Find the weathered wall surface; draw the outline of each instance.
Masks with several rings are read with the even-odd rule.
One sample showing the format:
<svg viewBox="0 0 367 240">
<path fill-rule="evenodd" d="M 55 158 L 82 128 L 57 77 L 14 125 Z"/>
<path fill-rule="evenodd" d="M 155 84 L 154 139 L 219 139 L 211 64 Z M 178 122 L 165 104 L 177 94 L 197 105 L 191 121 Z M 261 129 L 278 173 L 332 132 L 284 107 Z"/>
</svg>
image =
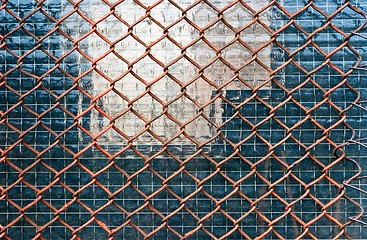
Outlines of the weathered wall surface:
<svg viewBox="0 0 367 240">
<path fill-rule="evenodd" d="M 93 29 L 93 24 L 110 12 L 105 2 L 121 2 L 114 0 L 54 1 L 28 1 L 10 0 L 2 2 L 3 21 L 0 26 L 4 39 L 0 53 L 2 80 L 0 87 L 0 144 L 2 153 L 0 168 L 0 235 L 11 239 L 62 238 L 133 239 L 148 238 L 148 233 L 154 239 L 200 239 L 228 237 L 234 239 L 274 238 L 275 230 L 286 240 L 303 237 L 326 239 L 346 233 L 345 238 L 357 238 L 367 235 L 364 225 L 345 226 L 367 204 L 365 194 L 356 190 L 367 186 L 364 176 L 348 186 L 345 181 L 359 171 L 356 163 L 335 157 L 336 145 L 349 143 L 346 157 L 360 160 L 360 167 L 365 171 L 366 99 L 365 69 L 348 74 L 347 82 L 356 87 L 355 91 L 345 84 L 345 75 L 335 72 L 335 66 L 348 72 L 358 59 L 359 54 L 353 54 L 344 46 L 345 36 L 334 31 L 317 8 L 326 12 L 332 25 L 348 35 L 363 23 L 364 18 L 339 1 L 316 1 L 308 8 L 305 1 L 276 1 L 290 13 L 302 11 L 294 21 L 298 26 L 291 25 L 289 17 L 276 4 L 259 18 L 269 26 L 269 10 L 272 14 L 271 28 L 275 31 L 282 28 L 271 40 L 259 24 L 241 32 L 241 39 L 254 50 L 269 40 L 275 45 L 263 49 L 257 56 L 266 66 L 277 70 L 273 77 L 271 91 L 254 91 L 259 98 L 255 99 L 249 86 L 258 86 L 269 76 L 267 70 L 253 64 L 241 67 L 251 56 L 250 51 L 238 43 L 228 45 L 236 33 L 220 23 L 211 26 L 200 36 L 200 31 L 188 23 L 189 18 L 202 29 L 217 18 L 217 13 L 203 3 L 187 11 L 187 19 L 166 30 L 172 38 L 157 41 L 165 31 L 150 19 L 134 24 L 146 11 L 131 1 L 123 1 L 116 9 L 116 15 L 100 21 Z M 151 17 L 162 23 L 164 28 L 180 18 L 180 11 L 166 1 L 150 11 Z M 252 21 L 252 15 L 238 4 L 224 11 L 224 19 L 236 29 Z M 345 108 L 354 102 L 359 91 L 362 101 L 348 111 L 346 121 L 355 130 L 357 143 L 347 140 L 353 131 L 339 120 L 344 116 L 336 107 Z M 365 58 L 366 42 L 364 33 L 347 41 Z M 145 128 L 146 122 L 157 117 L 148 128 L 157 135 L 151 136 L 146 132 L 125 149 L 127 141 Z M 218 89 L 224 98 L 205 107 L 201 116 L 189 123 L 190 118 L 194 118 L 202 106 L 215 96 Z M 338 49 L 332 57 L 323 55 L 314 47 L 304 45 L 310 40 L 306 33 L 316 32 L 311 42 L 328 53 Z M 204 145 L 190 142 L 195 140 L 202 142 L 214 135 L 219 128 L 222 135 Z M 228 120 L 221 128 L 212 127 L 203 115 L 218 123 Z M 170 141 L 184 123 L 186 135 Z M 205 1 L 221 9 L 230 2 Z M 115 126 L 122 134 L 110 130 L 112 118 L 116 118 Z M 246 1 L 256 10 L 266 4 Z M 194 1 L 173 1 L 186 8 Z M 164 106 L 175 98 L 179 98 L 167 107 L 168 114 L 162 115 Z M 232 79 L 237 69 L 243 82 Z M 123 36 L 128 32 L 129 24 L 135 38 Z M 114 52 L 106 55 L 115 40 Z M 362 203 L 356 204 L 341 195 L 345 191 L 350 200 Z M 286 51 L 299 51 L 292 58 Z M 320 70 L 316 68 L 324 63 L 331 63 Z M 223 59 L 214 61 L 218 51 Z M 117 16 L 123 17 L 127 23 L 120 23 Z M 139 0 L 147 5 L 154 0 Z M 96 29 L 100 32 L 83 38 Z M 204 77 L 196 79 L 201 69 Z M 169 145 L 163 148 L 160 138 Z M 153 47 L 146 47 L 152 42 L 157 42 Z M 165 65 L 169 69 L 163 77 Z M 314 71 L 311 78 L 306 71 Z M 172 42 L 177 39 L 180 48 Z M 293 64 L 298 63 L 306 72 Z"/>
<path fill-rule="evenodd" d="M 200 107 L 209 102 L 216 90 L 212 83 L 219 85 L 232 82 L 222 88 L 224 95 L 226 90 L 237 90 L 250 88 L 235 78 L 235 72 L 239 70 L 239 77 L 252 86 L 260 86 L 268 77 L 269 71 L 254 61 L 244 67 L 242 66 L 254 56 L 248 48 L 256 50 L 270 40 L 269 32 L 259 23 L 255 23 L 240 33 L 240 40 L 227 45 L 236 38 L 236 33 L 220 21 L 209 27 L 218 17 L 218 13 L 203 2 L 187 11 L 186 17 L 202 29 L 206 29 L 202 34 L 185 19 L 168 28 L 168 35 L 185 49 L 185 52 L 167 38 L 160 39 L 164 34 L 164 29 L 148 17 L 136 24 L 146 13 L 144 9 L 133 1 L 125 1 L 115 8 L 115 14 L 126 22 L 124 23 L 112 15 L 97 24 L 97 31 L 111 42 L 107 42 L 94 33 L 78 44 L 94 59 L 101 58 L 110 48 L 110 43 L 115 42 L 114 51 L 98 61 L 95 65 L 101 74 L 96 71 L 91 75 L 94 97 L 111 88 L 111 81 L 116 81 L 114 87 L 125 99 L 112 90 L 97 102 L 98 106 L 112 118 L 128 109 L 129 101 L 140 117 L 130 111 L 115 120 L 115 126 L 128 136 L 132 137 L 144 129 L 146 124 L 141 117 L 148 121 L 162 113 L 164 106 L 147 93 L 141 97 L 147 89 L 164 103 L 171 101 L 182 94 L 183 88 L 177 81 L 186 86 L 186 96 L 182 96 L 168 107 L 168 113 L 183 125 L 200 112 Z M 150 16 L 166 27 L 176 22 L 182 16 L 182 12 L 169 1 L 164 1 L 151 10 Z M 223 13 L 224 18 L 236 31 L 253 21 L 253 14 L 238 2 Z M 169 140 L 180 131 L 180 127 L 163 114 L 150 125 L 150 129 L 165 141 Z M 200 142 L 208 139 L 212 135 L 209 122 L 200 116 L 185 127 L 185 132 Z M 99 1 L 90 1 L 79 4 L 79 9 L 93 21 L 97 21 L 109 12 L 109 6 Z M 222 119 L 221 99 L 219 99 L 204 108 L 204 114 L 214 122 L 220 123 Z M 97 110 L 91 113 L 91 133 L 97 134 L 110 124 L 110 120 L 101 117 Z M 113 144 L 125 144 L 127 140 L 111 129 L 98 141 Z M 269 68 L 271 48 L 270 44 L 257 54 L 257 58 Z M 143 144 L 155 144 L 154 139 L 149 133 L 145 133 L 134 141 Z M 255 10 L 263 8 L 269 2 L 265 1 L 247 1 L 248 5 Z M 266 26 L 270 24 L 270 8 L 259 17 Z M 222 9 L 233 1 L 213 1 L 213 6 Z M 182 8 L 188 8 L 194 1 L 181 0 L 174 2 Z M 183 135 L 172 142 L 183 143 L 188 140 Z M 78 26 L 72 25 L 83 30 L 85 23 L 83 18 Z M 157 61 L 168 67 L 168 75 L 164 71 L 164 66 L 158 64 Z M 149 51 L 146 46 L 158 41 Z M 197 63 L 195 67 L 185 56 Z M 201 70 L 204 77 L 197 77 Z M 130 24 L 132 35 L 128 34 Z M 267 89 L 270 85 L 265 85 L 262 89 Z M 222 59 L 215 59 L 220 55 Z M 206 44 L 205 40 L 213 45 Z"/>
</svg>

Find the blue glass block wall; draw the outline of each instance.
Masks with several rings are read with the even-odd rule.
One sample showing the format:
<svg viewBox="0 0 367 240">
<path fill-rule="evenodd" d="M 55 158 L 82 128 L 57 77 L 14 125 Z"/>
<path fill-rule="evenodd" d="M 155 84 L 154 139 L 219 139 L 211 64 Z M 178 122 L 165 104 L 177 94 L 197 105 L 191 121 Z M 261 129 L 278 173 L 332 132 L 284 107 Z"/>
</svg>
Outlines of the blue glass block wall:
<svg viewBox="0 0 367 240">
<path fill-rule="evenodd" d="M 190 142 L 184 137 L 165 144 L 156 139 L 171 133 L 154 125 L 158 137 L 137 138 L 131 141 L 117 133 L 97 135 L 110 124 L 102 113 L 118 108 L 127 109 L 131 106 L 124 101 L 114 103 L 116 91 L 95 100 L 110 82 L 95 83 L 104 75 L 94 70 L 104 66 L 94 65 L 86 56 L 95 56 L 111 49 L 97 36 L 83 38 L 93 27 L 86 19 L 97 18 L 109 11 L 104 3 L 96 1 L 85 1 L 75 9 L 71 1 L 8 1 L 2 2 L 1 23 L 2 47 L 0 51 L 2 82 L 0 86 L 0 110 L 4 116 L 0 125 L 0 149 L 7 152 L 0 165 L 0 183 L 2 193 L 0 203 L 0 225 L 6 228 L 3 238 L 16 239 L 42 238 L 47 239 L 108 239 L 110 234 L 103 228 L 114 229 L 114 239 L 143 239 L 146 234 L 153 233 L 150 239 L 177 239 L 191 232 L 190 239 L 214 239 L 228 234 L 228 239 L 253 239 L 265 234 L 264 239 L 292 239 L 304 233 L 303 224 L 290 214 L 282 217 L 287 210 L 285 202 L 297 201 L 292 208 L 293 214 L 306 223 L 323 213 L 322 207 L 341 194 L 338 185 L 358 172 L 356 164 L 344 159 L 330 169 L 325 179 L 323 168 L 336 160 L 332 144 L 324 140 L 312 148 L 314 142 L 325 137 L 321 126 L 327 129 L 339 121 L 339 111 L 327 102 L 316 108 L 317 103 L 325 99 L 323 90 L 329 91 L 344 79 L 327 64 L 312 74 L 312 82 L 295 64 L 310 72 L 325 62 L 325 58 L 311 45 L 291 57 L 295 62 L 281 67 L 290 57 L 286 50 L 293 52 L 309 41 L 304 32 L 291 25 L 277 34 L 271 47 L 269 59 L 263 58 L 273 70 L 280 68 L 269 83 L 255 93 L 243 84 L 238 88 L 209 89 L 205 97 L 195 96 L 197 101 L 218 98 L 202 109 L 212 122 L 218 122 L 218 127 L 197 124 L 193 132 L 205 133 L 202 140 L 192 132 Z M 310 6 L 294 18 L 294 22 L 307 33 L 313 32 L 328 20 Z M 344 36 L 328 26 L 311 39 L 328 54 L 344 42 Z M 347 34 L 363 24 L 363 17 L 347 8 L 333 18 L 333 24 Z M 338 235 L 342 228 L 328 218 L 321 218 L 310 226 L 308 231 L 319 239 L 329 239 Z M 343 198 L 325 211 L 343 223 L 359 213 L 360 209 Z M 353 107 L 347 113 L 347 123 L 356 130 L 356 139 L 365 137 L 365 113 L 361 108 Z M 274 32 L 292 20 L 275 4 L 267 12 L 269 20 L 262 19 Z M 358 96 L 344 84 L 328 97 L 337 107 L 346 108 Z M 359 59 L 346 47 L 329 59 L 344 72 L 350 69 Z M 352 132 L 342 123 L 328 133 L 330 141 L 340 145 L 352 136 Z M 355 71 L 347 77 L 350 84 L 360 92 L 362 101 L 365 97 L 364 71 Z M 313 5 L 330 16 L 345 3 L 338 1 L 314 1 Z M 366 149 L 359 145 L 351 144 L 344 150 L 365 169 L 363 162 Z M 121 10 L 137 21 L 139 14 L 146 14 L 135 1 L 126 1 Z M 292 14 L 300 10 L 308 3 L 304 1 L 279 1 L 279 5 Z M 345 229 L 353 239 L 363 239 L 367 233 L 363 225 L 355 223 Z M 168 90 L 176 97 L 181 95 L 181 86 L 170 80 L 165 86 L 149 89 L 154 93 Z M 130 99 L 137 97 L 126 86 L 131 83 L 140 93 L 146 91 L 139 81 L 130 83 L 126 81 L 119 91 Z M 365 47 L 363 38 L 354 35 L 349 44 L 363 56 Z M 361 192 L 347 188 L 347 195 L 366 207 L 366 198 Z M 204 17 L 196 20 L 201 27 L 212 20 L 213 11 L 203 3 Z M 209 72 L 207 77 L 219 85 L 228 77 L 220 64 L 211 63 L 222 74 L 215 79 Z M 185 98 L 176 111 L 202 111 Z M 209 58 L 212 50 L 205 42 L 191 50 Z M 137 75 L 144 74 L 144 67 L 151 72 L 158 67 L 148 61 L 135 67 Z M 191 80 L 192 67 L 182 64 L 172 75 L 182 74 Z M 319 125 L 306 118 L 306 111 L 288 99 L 290 90 L 300 87 L 292 93 L 292 98 L 306 109 L 313 109 L 310 115 Z M 128 132 L 139 123 L 136 114 L 125 118 Z M 117 61 L 116 71 L 124 71 L 127 64 L 111 55 L 105 63 Z M 99 29 L 102 35 L 115 31 L 121 34 L 129 28 L 114 29 L 110 24 L 108 29 Z M 133 101 L 136 111 L 153 104 L 150 99 L 142 103 Z M 145 28 L 155 24 L 148 21 L 134 33 L 140 38 Z M 359 1 L 350 3 L 365 12 L 367 3 Z M 288 138 L 287 128 L 303 122 L 292 131 L 292 138 Z M 213 42 L 219 33 L 207 32 L 208 39 Z M 188 96 L 203 85 L 196 84 L 192 90 L 187 84 Z M 181 16 L 181 11 L 171 5 L 172 15 Z M 290 165 L 294 176 L 284 177 L 287 173 L 286 165 Z M 146 50 L 137 43 L 132 47 L 135 52 Z M 186 31 L 196 37 L 201 35 L 191 28 Z M 264 80 L 251 75 L 252 80 L 261 84 Z M 211 1 L 219 7 L 224 7 L 227 3 Z M 265 219 L 272 220 L 282 218 L 270 226 Z M 172 45 L 172 56 L 181 52 Z M 191 1 L 181 1 L 182 6 L 189 6 Z M 355 184 L 364 188 L 364 179 Z M 238 56 L 245 51 L 239 44 Z M 123 52 L 127 59 L 133 55 L 129 52 Z M 172 29 L 172 38 L 180 37 Z M 269 108 L 279 106 L 274 113 Z M 133 39 L 120 49 L 127 48 Z M 265 71 L 254 68 L 261 75 Z M 269 188 L 268 182 L 277 184 Z M 248 12 L 238 10 L 240 15 Z M 98 3 L 104 6 L 97 10 Z M 196 61 L 207 61 L 204 57 Z"/>
</svg>

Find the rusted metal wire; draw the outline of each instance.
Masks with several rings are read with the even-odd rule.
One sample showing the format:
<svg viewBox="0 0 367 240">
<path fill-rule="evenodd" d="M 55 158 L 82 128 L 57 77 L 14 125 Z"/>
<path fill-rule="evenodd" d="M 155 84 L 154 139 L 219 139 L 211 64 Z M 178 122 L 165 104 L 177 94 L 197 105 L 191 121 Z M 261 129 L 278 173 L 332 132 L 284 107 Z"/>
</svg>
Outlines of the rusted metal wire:
<svg viewBox="0 0 367 240">
<path fill-rule="evenodd" d="M 344 148 L 354 141 L 365 148 L 361 139 L 356 140 L 354 129 L 347 123 L 347 113 L 354 105 L 363 108 L 359 92 L 349 83 L 349 79 L 361 66 L 361 54 L 354 48 L 351 40 L 365 25 L 366 14 L 349 1 L 336 5 L 333 13 L 327 12 L 312 0 L 292 12 L 277 1 L 264 2 L 260 9 L 246 1 L 237 0 L 220 7 L 214 1 L 198 0 L 184 6 L 175 1 L 130 1 L 145 13 L 130 23 L 116 11 L 125 1 L 100 1 L 109 11 L 91 19 L 82 9 L 83 1 L 64 1 L 71 9 L 59 15 L 52 15 L 50 1 L 39 0 L 30 11 L 22 15 L 21 6 L 14 6 L 14 1 L 2 0 L 0 11 L 13 21 L 2 31 L 0 48 L 14 61 L 3 62 L 0 86 L 6 97 L 2 99 L 1 122 L 4 142 L 0 148 L 3 180 L 0 186 L 0 199 L 6 212 L 0 226 L 0 239 L 15 239 L 25 232 L 34 239 L 85 239 L 97 236 L 108 239 L 120 238 L 219 239 L 317 239 L 326 237 L 336 239 L 354 237 L 347 229 L 354 222 L 363 222 L 363 206 L 346 193 L 346 187 L 354 188 L 352 181 L 361 180 L 362 171 L 358 163 L 347 155 Z M 165 2 L 181 13 L 179 17 L 166 26 L 156 19 L 151 12 Z M 153 49 L 165 39 L 179 49 L 179 55 L 167 62 L 160 61 Z M 144 48 L 144 53 L 131 61 L 128 54 L 120 54 L 117 45 L 129 37 Z M 127 29 L 113 41 L 98 27 L 111 16 Z M 226 17 L 227 11 L 239 4 L 250 15 L 250 21 L 236 28 Z M 216 55 L 204 64 L 189 56 L 189 49 L 201 41 Z M 158 27 L 160 37 L 146 43 L 134 30 L 146 20 Z M 112 77 L 98 66 L 112 54 L 126 68 L 118 77 Z M 218 23 L 231 32 L 230 40 L 219 46 L 208 38 L 208 31 Z M 135 67 L 147 57 L 162 72 L 150 80 L 142 77 Z M 77 39 L 62 27 L 73 15 L 89 26 Z M 317 14 L 325 20 L 310 32 L 301 27 L 298 22 L 308 10 Z M 178 93 L 170 99 L 161 99 L 152 89 L 167 76 L 175 87 L 169 90 Z M 179 23 L 190 27 L 198 36 L 186 44 L 170 34 Z M 339 35 L 342 40 L 327 51 L 314 39 L 325 30 Z M 236 44 L 249 53 L 249 58 L 239 64 L 225 58 L 223 52 Z M 37 52 L 49 58 L 47 71 L 36 71 L 27 68 L 28 58 Z M 364 20 L 350 32 L 345 32 L 337 23 L 345 11 Z M 201 5 L 211 10 L 210 22 L 203 26 L 189 17 L 189 12 Z M 195 70 L 194 76 L 184 81 L 170 70 L 182 60 L 188 62 Z M 251 83 L 240 72 L 254 64 L 259 65 L 266 77 L 257 84 Z M 136 96 L 130 97 L 117 86 L 126 80 L 131 75 L 143 88 Z M 255 47 L 241 34 L 257 26 L 269 37 Z M 52 91 L 44 81 L 56 73 L 72 82 L 61 91 Z M 139 101 L 147 96 L 159 106 L 158 114 L 148 117 L 140 112 Z M 71 45 L 66 52 L 54 52 L 47 49 L 50 37 L 56 34 Z M 34 33 L 27 23 L 39 14 L 52 26 L 40 35 Z M 303 66 L 303 53 L 310 47 L 323 59 L 321 65 L 310 67 Z M 281 52 L 284 60 L 277 65 L 268 64 L 260 55 L 270 47 Z M 306 39 L 295 47 L 289 47 L 279 38 L 291 29 Z M 122 110 L 113 116 L 103 100 L 111 93 L 125 104 Z M 169 109 L 183 99 L 194 107 L 195 113 L 185 118 L 187 108 L 178 110 L 184 113 L 181 120 Z M 211 131 L 203 140 L 189 131 L 191 124 L 203 120 Z M 83 42 L 94 35 L 108 47 L 95 58 L 98 47 L 85 51 Z M 28 49 L 15 49 L 10 39 L 20 32 L 33 40 Z M 326 68 L 340 80 L 336 84 L 325 88 L 316 77 Z M 208 69 L 218 62 L 232 74 L 228 79 L 214 79 Z M 167 137 L 153 126 L 163 117 L 178 130 Z M 94 89 L 98 94 L 93 93 L 84 85 L 93 73 L 108 86 L 104 89 Z M 284 17 L 281 27 L 272 27 L 262 15 L 273 10 Z M 140 130 L 130 134 L 118 122 L 129 114 L 133 116 L 124 120 L 124 124 L 133 119 L 142 123 Z M 31 97 L 41 91 L 50 99 L 47 107 L 36 107 L 28 102 Z M 193 96 L 188 88 L 201 79 L 212 91 Z M 305 78 L 297 83 L 284 82 L 284 72 L 291 67 Z M 82 72 L 82 63 L 76 61 L 78 74 L 65 67 L 65 61 L 75 55 L 89 66 Z M 353 66 L 344 67 L 337 64 L 336 56 L 345 52 L 354 57 Z M 123 143 L 114 151 L 102 139 L 110 131 Z M 148 134 L 159 149 L 143 152 L 140 138 Z M 218 104 L 229 109 L 222 121 L 216 121 L 209 109 L 218 109 Z M 14 74 L 34 83 L 25 91 L 13 83 Z M 333 96 L 341 90 L 354 96 L 342 106 Z M 311 107 L 300 95 L 301 91 L 318 92 Z M 297 123 L 288 122 L 294 113 L 281 114 L 291 106 L 301 113 Z M 42 132 L 47 134 L 49 142 L 41 146 L 31 137 Z M 325 105 L 332 123 L 320 122 L 318 113 Z M 61 113 L 63 125 L 56 127 L 49 123 L 57 113 Z M 218 155 L 209 153 L 207 149 L 222 144 L 225 149 Z M 93 128 L 93 114 L 104 120 L 101 129 Z M 238 132 L 246 127 L 250 131 L 236 139 L 229 134 L 233 130 Z M 283 96 L 275 100 L 263 92 L 278 90 Z M 348 170 L 347 166 L 353 166 L 351 174 L 337 175 L 336 169 Z M 32 118 L 31 124 L 17 125 L 17 119 Z M 158 182 L 148 190 L 144 184 L 145 176 L 150 176 L 148 182 Z M 235 159 L 244 169 L 228 170 Z M 81 102 L 65 103 L 76 92 Z M 209 173 L 203 177 L 198 174 L 204 163 Z M 348 211 L 348 206 L 355 206 L 359 211 L 357 215 Z M 120 165 L 133 159 L 137 166 Z M 68 143 L 73 137 L 77 138 L 82 135 L 84 140 Z M 313 134 L 306 139 L 301 136 L 308 130 Z M 291 155 L 292 146 L 296 146 L 297 154 Z M 240 84 L 241 88 L 230 88 L 233 83 Z M 143 221 L 143 216 L 152 216 L 150 221 Z M 255 105 L 253 112 L 243 109 Z M 261 108 L 266 113 L 261 116 L 257 112 Z M 332 135 L 341 129 L 344 135 Z M 248 94 L 240 99 L 242 89 Z M 230 91 L 239 94 L 231 99 Z M 188 190 L 180 192 L 176 185 Z M 166 162 L 157 162 L 163 155 Z M 42 211 L 49 214 L 43 220 Z M 199 205 L 204 198 L 206 207 Z M 193 148 L 186 151 L 184 144 Z M 279 137 L 274 136 L 276 131 L 281 132 Z M 201 131 L 201 125 L 194 131 Z M 58 188 L 62 196 L 58 198 Z"/>
<path fill-rule="evenodd" d="M 366 140 L 364 131 L 361 131 L 352 138 L 347 141 L 347 146 L 356 146 L 358 150 L 359 154 L 352 159 L 359 168 L 358 174 L 351 180 L 353 181 L 345 182 L 344 184 L 348 190 L 355 191 L 361 195 L 354 195 L 355 199 L 361 210 L 361 212 L 358 216 L 354 217 L 349 217 L 350 220 L 363 226 L 367 226 L 365 211 L 366 203 L 364 199 L 367 193 L 366 188 L 366 180 L 365 157 L 365 153 L 364 153 L 367 148 Z M 357 109 L 361 114 L 360 118 L 365 118 L 367 112 L 365 96 L 363 95 L 357 103 L 353 103 L 353 108 Z M 367 71 L 366 66 L 363 62 L 354 68 L 354 70 L 363 72 Z M 354 34 L 362 39 L 366 39 L 363 33 L 354 32 Z"/>
</svg>

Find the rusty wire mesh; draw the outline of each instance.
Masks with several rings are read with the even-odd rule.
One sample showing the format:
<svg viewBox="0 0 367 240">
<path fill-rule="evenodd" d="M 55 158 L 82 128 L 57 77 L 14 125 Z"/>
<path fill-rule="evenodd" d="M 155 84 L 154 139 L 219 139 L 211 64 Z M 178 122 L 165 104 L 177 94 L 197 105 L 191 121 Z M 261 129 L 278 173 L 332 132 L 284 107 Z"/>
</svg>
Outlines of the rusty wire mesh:
<svg viewBox="0 0 367 240">
<path fill-rule="evenodd" d="M 345 143 L 346 147 L 344 148 L 352 161 L 355 161 L 359 168 L 359 174 L 355 176 L 351 182 L 345 184 L 347 192 L 347 196 L 356 200 L 362 209 L 366 206 L 366 200 L 365 200 L 367 192 L 366 185 L 366 166 L 365 162 L 367 154 L 366 134 L 365 127 L 366 126 L 365 119 L 367 115 L 366 100 L 365 83 L 357 81 L 354 86 L 360 94 L 360 99 L 356 102 L 352 103 L 352 107 L 347 110 L 347 121 L 353 129 L 354 133 L 354 137 L 350 139 Z M 363 61 L 353 68 L 357 73 L 361 73 L 363 75 L 367 71 L 365 57 Z M 365 212 L 356 218 L 352 217 L 348 218 L 354 221 L 365 226 L 367 225 Z M 358 32 L 351 32 L 365 41 L 366 38 L 366 29 L 365 27 Z"/>
<path fill-rule="evenodd" d="M 366 4 L 362 2 L 294 1 L 146 1 L 142 0 L 58 1 L 51 0 L 25 1 L 1 0 L 1 59 L 0 108 L 1 112 L 0 209 L 0 237 L 4 239 L 146 239 L 325 239 L 364 238 L 363 215 L 363 183 L 355 184 L 360 180 L 363 166 L 362 156 L 363 128 L 363 113 L 353 114 L 356 107 L 363 110 L 363 63 L 365 14 Z"/>
</svg>

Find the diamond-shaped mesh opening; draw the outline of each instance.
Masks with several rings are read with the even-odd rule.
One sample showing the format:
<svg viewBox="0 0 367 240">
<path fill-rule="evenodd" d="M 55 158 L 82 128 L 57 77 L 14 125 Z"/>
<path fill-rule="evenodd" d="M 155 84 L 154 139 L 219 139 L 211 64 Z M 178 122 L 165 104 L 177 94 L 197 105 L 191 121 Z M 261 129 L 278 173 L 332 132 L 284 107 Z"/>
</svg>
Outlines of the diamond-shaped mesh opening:
<svg viewBox="0 0 367 240">
<path fill-rule="evenodd" d="M 173 61 L 181 56 L 181 49 L 171 41 L 166 38 L 164 38 L 164 39 L 160 41 L 152 47 L 152 55 L 153 55 L 155 59 L 157 59 L 164 64 L 167 65 Z"/>
<path fill-rule="evenodd" d="M 197 224 L 198 220 L 196 215 L 189 209 L 186 207 L 187 208 L 179 211 L 167 220 L 168 224 L 171 226 L 172 230 L 181 235 L 182 236 L 189 233 L 197 228 Z M 180 221 L 183 219 L 188 223 L 184 225 L 179 225 L 175 222 Z"/>
<path fill-rule="evenodd" d="M 68 36 L 68 38 L 75 40 L 80 37 L 88 33 L 91 26 L 91 24 L 80 16 L 79 14 L 73 11 L 73 7 L 70 3 L 70 5 L 66 4 L 64 12 L 67 17 L 61 22 L 60 26 L 60 30 Z"/>
<path fill-rule="evenodd" d="M 223 48 L 229 44 L 233 39 L 233 35 L 234 35 L 233 31 L 226 25 L 221 21 L 219 21 L 205 30 L 205 39 L 206 39 L 213 45 L 217 48 L 219 49 Z"/>
<path fill-rule="evenodd" d="M 325 27 L 324 27 L 323 31 L 319 33 L 314 36 L 314 41 L 324 52 L 329 53 L 330 53 L 335 50 L 335 48 L 341 45 L 343 41 L 343 36 L 337 31 L 329 26 Z"/>
<path fill-rule="evenodd" d="M 189 18 L 192 22 L 197 23 L 196 25 L 201 29 L 207 26 L 211 23 L 217 19 L 216 12 L 211 6 L 204 2 L 201 2 L 197 4 L 192 8 L 191 7 L 189 14 Z"/>
<path fill-rule="evenodd" d="M 228 218 L 221 213 L 217 212 L 208 218 L 203 222 L 203 226 L 211 232 L 215 237 L 219 237 L 224 235 L 232 229 L 231 227 L 226 228 L 214 227 L 213 228 L 214 223 L 220 223 L 224 225 L 230 226 L 233 223 Z"/>
<path fill-rule="evenodd" d="M 110 41 L 114 42 L 120 39 L 128 29 L 127 25 L 121 23 L 118 18 L 113 15 L 110 15 L 102 21 L 97 25 L 97 31 Z M 106 28 L 107 24 L 110 27 Z"/>
<path fill-rule="evenodd" d="M 326 23 L 326 18 L 321 9 L 317 6 L 311 6 L 306 9 L 299 14 L 297 15 L 295 23 L 300 27 L 306 32 L 310 34 L 314 33 L 317 30 L 323 27 Z"/>
<path fill-rule="evenodd" d="M 180 132 L 180 129 L 178 125 L 165 115 L 162 116 L 155 120 L 151 123 L 151 131 L 153 131 L 157 136 L 161 138 L 165 141 L 171 140 L 174 136 Z"/>
<path fill-rule="evenodd" d="M 187 50 L 187 56 L 189 56 L 189 57 L 197 62 L 201 62 L 200 63 L 203 67 L 209 64 L 216 58 L 216 54 L 215 50 L 202 40 L 200 40 L 196 42 Z"/>
<path fill-rule="evenodd" d="M 233 28 L 239 29 L 246 25 L 250 23 L 252 19 L 252 14 L 250 10 L 245 5 L 240 2 L 238 2 L 230 8 L 225 11 L 224 20 L 229 23 Z"/>
<path fill-rule="evenodd" d="M 176 176 L 170 180 L 167 184 L 169 189 L 175 193 L 176 195 L 182 199 L 185 198 L 193 192 L 195 191 L 197 185 L 195 181 L 186 174 L 181 172 L 179 172 L 175 174 Z M 185 186 L 181 186 L 180 183 L 184 181 L 186 184 Z"/>
<path fill-rule="evenodd" d="M 347 7 L 342 9 L 338 14 L 333 17 L 332 21 L 333 25 L 339 29 L 340 31 L 347 32 L 354 31 L 351 29 L 353 24 L 352 19 L 356 19 L 353 21 L 359 21 L 364 18 L 363 17 L 360 13 L 356 12 L 351 8 L 349 6 Z"/>
<path fill-rule="evenodd" d="M 198 71 L 197 67 L 190 62 L 190 61 L 185 58 L 181 58 L 180 60 L 171 65 L 169 69 L 169 73 L 179 81 L 183 83 L 185 83 L 191 80 L 197 75 L 197 71 Z"/>
<path fill-rule="evenodd" d="M 250 173 L 251 169 L 251 167 L 248 162 L 244 159 L 239 157 L 240 156 L 234 156 L 227 160 L 221 167 L 223 173 L 232 180 L 236 182 L 240 180 Z"/>
<path fill-rule="evenodd" d="M 106 4 L 98 4 L 97 6 L 98 1 L 92 0 L 87 0 L 79 3 L 78 6 L 79 14 L 81 14 L 83 15 L 91 21 L 96 22 L 102 18 L 110 12 L 110 9 L 108 5 Z"/>
<path fill-rule="evenodd" d="M 251 240 L 251 238 L 255 238 L 259 235 L 264 234 L 267 230 L 267 225 L 268 225 L 267 221 L 262 218 L 261 216 L 254 212 L 251 212 L 250 214 L 239 223 L 240 228 L 243 232 L 240 233 L 242 234 L 246 234 Z M 256 230 L 253 229 L 255 228 Z"/>
<path fill-rule="evenodd" d="M 149 209 L 147 208 L 145 208 L 140 211 L 132 216 L 131 221 L 135 224 L 142 226 L 141 229 L 142 231 L 147 232 L 152 232 L 158 227 L 161 225 L 162 218 L 160 217 Z"/>
<path fill-rule="evenodd" d="M 140 22 L 136 25 L 134 27 L 134 34 L 137 37 L 146 44 L 148 45 L 153 42 L 155 42 L 162 37 L 163 33 L 163 29 L 153 21 L 149 18 L 146 18 Z"/>
<path fill-rule="evenodd" d="M 135 40 L 132 36 L 128 36 L 118 41 L 115 45 L 115 52 L 124 59 L 128 61 L 128 62 L 132 62 L 141 56 L 145 53 L 145 47 L 139 42 L 135 41 Z"/>
<path fill-rule="evenodd" d="M 199 32 L 194 26 L 190 24 L 190 22 L 182 20 L 176 23 L 172 26 L 172 24 L 171 24 L 167 35 L 182 46 L 187 46 L 194 41 L 194 39 L 200 38 L 199 37 Z"/>
<path fill-rule="evenodd" d="M 115 2 L 115 14 L 119 17 L 125 22 L 130 25 L 138 21 L 145 13 L 144 8 L 143 8 L 133 0 L 129 0 L 127 1 L 119 2 L 117 5 Z"/>
<path fill-rule="evenodd" d="M 150 16 L 156 20 L 161 24 L 166 27 L 177 21 L 178 21 L 182 14 L 181 13 L 180 9 L 173 5 L 168 2 L 161 2 L 158 6 L 151 9 L 151 11 Z M 168 17 L 165 13 L 170 11 L 170 15 Z M 182 1 L 181 4 L 183 3 Z"/>
</svg>

